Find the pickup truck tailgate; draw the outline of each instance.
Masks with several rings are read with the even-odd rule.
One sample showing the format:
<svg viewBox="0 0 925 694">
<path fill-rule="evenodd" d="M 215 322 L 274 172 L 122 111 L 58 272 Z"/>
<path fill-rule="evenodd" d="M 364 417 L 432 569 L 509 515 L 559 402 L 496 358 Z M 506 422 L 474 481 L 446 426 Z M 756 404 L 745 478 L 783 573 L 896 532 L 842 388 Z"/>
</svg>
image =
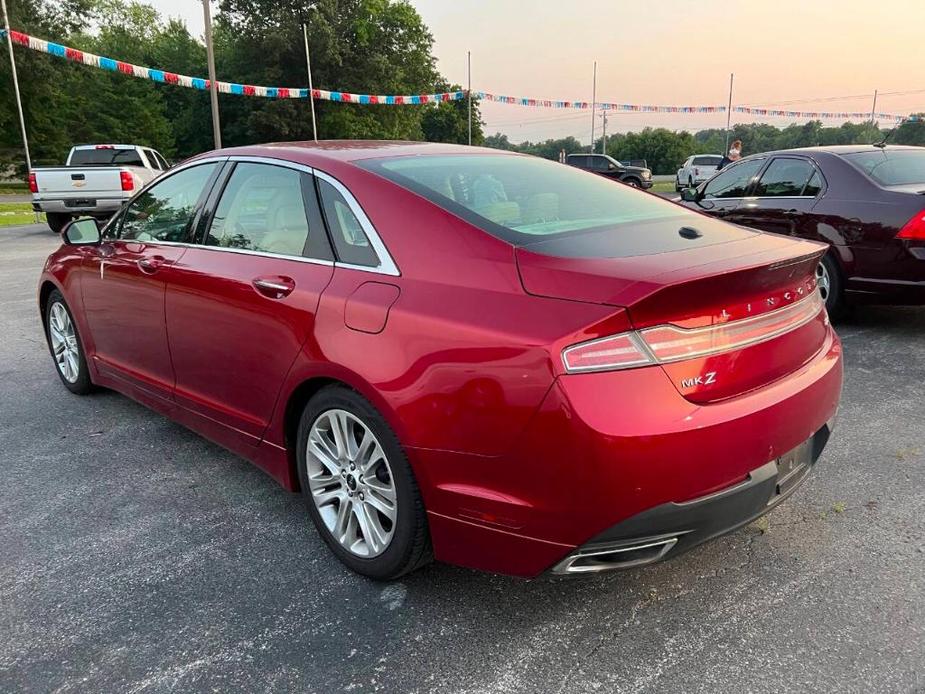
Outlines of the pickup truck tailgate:
<svg viewBox="0 0 925 694">
<path fill-rule="evenodd" d="M 83 169 L 62 167 L 58 168 L 42 168 L 34 170 L 38 191 L 35 195 L 36 201 L 50 196 L 56 199 L 104 197 L 121 197 L 122 189 L 120 173 L 122 169 L 118 167 L 90 167 Z"/>
</svg>

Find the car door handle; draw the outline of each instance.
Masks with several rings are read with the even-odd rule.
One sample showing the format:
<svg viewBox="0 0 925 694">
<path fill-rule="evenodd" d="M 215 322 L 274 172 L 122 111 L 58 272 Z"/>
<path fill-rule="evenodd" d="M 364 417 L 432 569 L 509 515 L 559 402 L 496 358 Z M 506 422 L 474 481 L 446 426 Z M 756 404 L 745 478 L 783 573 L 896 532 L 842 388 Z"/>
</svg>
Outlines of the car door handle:
<svg viewBox="0 0 925 694">
<path fill-rule="evenodd" d="M 785 210 L 784 215 L 791 217 L 793 217 L 801 215 L 802 213 L 800 210 L 796 209 L 790 209 L 786 211 Z"/>
<path fill-rule="evenodd" d="M 142 272 L 146 274 L 155 274 L 160 269 L 164 262 L 164 258 L 161 256 L 153 256 L 149 258 L 142 258 L 136 261 L 137 265 Z"/>
<path fill-rule="evenodd" d="M 289 295 L 295 288 L 295 281 L 288 277 L 279 276 L 270 278 L 255 278 L 252 283 L 256 290 L 263 295 L 273 299 L 282 299 Z"/>
</svg>

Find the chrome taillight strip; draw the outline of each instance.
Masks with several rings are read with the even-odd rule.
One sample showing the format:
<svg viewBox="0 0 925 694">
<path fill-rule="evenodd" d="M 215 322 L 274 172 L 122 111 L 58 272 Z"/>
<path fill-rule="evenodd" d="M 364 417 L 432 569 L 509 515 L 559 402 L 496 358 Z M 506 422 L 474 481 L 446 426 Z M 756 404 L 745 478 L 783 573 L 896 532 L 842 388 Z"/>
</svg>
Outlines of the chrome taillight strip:
<svg viewBox="0 0 925 694">
<path fill-rule="evenodd" d="M 575 373 L 616 370 L 674 362 L 714 355 L 762 343 L 799 328 L 815 319 L 824 308 L 824 301 L 818 291 L 812 291 L 809 295 L 791 304 L 757 316 L 696 328 L 687 329 L 671 324 L 666 324 L 596 339 L 572 345 L 563 350 L 562 357 L 566 372 Z M 601 352 L 590 352 L 591 357 L 611 355 L 615 358 L 625 356 L 625 360 L 616 359 L 610 363 L 579 365 L 570 362 L 570 355 L 589 349 L 600 348 Z M 605 344 L 625 340 L 624 346 L 607 348 Z M 677 353 L 665 353 L 670 350 Z"/>
<path fill-rule="evenodd" d="M 819 291 L 814 291 L 804 298 L 790 305 L 753 317 L 699 328 L 687 329 L 672 325 L 659 326 L 638 331 L 658 363 L 667 363 L 716 354 L 765 342 L 802 326 L 814 319 L 825 306 Z M 679 354 L 663 355 L 666 348 L 697 344 L 708 340 L 714 344 L 698 349 L 694 349 Z M 662 337 L 665 333 L 674 334 L 674 338 L 666 340 Z M 657 334 L 661 339 L 655 342 Z"/>
</svg>

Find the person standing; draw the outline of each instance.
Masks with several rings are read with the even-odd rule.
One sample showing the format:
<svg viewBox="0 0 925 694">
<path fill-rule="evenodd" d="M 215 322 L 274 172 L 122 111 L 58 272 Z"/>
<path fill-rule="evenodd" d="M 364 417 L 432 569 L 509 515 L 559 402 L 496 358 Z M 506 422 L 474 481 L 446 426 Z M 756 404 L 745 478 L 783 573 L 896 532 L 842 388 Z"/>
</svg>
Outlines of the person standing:
<svg viewBox="0 0 925 694">
<path fill-rule="evenodd" d="M 727 156 L 730 162 L 734 162 L 741 159 L 742 153 L 742 141 L 738 139 L 732 143 Z"/>
<path fill-rule="evenodd" d="M 559 163 L 563 163 L 562 164 L 566 163 L 566 153 L 563 147 L 561 150 L 560 148 L 559 159 Z"/>
</svg>

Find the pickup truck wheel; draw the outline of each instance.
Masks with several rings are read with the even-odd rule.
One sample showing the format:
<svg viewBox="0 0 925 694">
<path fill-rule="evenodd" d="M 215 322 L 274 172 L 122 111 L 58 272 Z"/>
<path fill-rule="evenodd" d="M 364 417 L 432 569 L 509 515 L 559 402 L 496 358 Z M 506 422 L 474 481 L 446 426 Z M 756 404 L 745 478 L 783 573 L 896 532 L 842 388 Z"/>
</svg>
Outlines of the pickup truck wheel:
<svg viewBox="0 0 925 694">
<path fill-rule="evenodd" d="M 623 182 L 631 187 L 638 188 L 641 186 L 641 182 L 635 178 L 626 178 Z"/>
<path fill-rule="evenodd" d="M 66 224 L 72 219 L 71 215 L 63 213 L 50 213 L 46 213 L 46 220 L 49 227 L 54 233 L 60 233 Z"/>
</svg>

